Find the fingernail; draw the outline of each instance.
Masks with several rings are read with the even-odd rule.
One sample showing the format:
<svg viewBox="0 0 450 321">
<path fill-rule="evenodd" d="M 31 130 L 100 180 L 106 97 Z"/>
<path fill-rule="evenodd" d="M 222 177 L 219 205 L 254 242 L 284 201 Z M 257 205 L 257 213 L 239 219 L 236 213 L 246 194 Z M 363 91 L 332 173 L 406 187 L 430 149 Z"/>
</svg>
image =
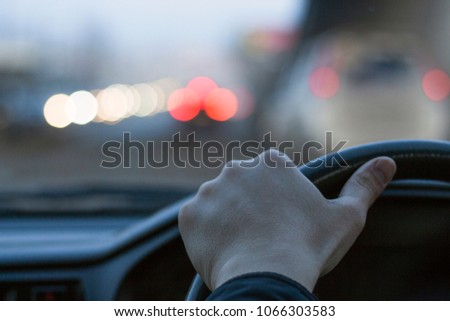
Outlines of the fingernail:
<svg viewBox="0 0 450 321">
<path fill-rule="evenodd" d="M 390 158 L 386 157 L 382 157 L 384 158 L 377 159 L 374 164 L 374 171 L 377 176 L 384 185 L 388 184 L 392 179 L 396 171 L 396 164 L 394 160 Z"/>
</svg>

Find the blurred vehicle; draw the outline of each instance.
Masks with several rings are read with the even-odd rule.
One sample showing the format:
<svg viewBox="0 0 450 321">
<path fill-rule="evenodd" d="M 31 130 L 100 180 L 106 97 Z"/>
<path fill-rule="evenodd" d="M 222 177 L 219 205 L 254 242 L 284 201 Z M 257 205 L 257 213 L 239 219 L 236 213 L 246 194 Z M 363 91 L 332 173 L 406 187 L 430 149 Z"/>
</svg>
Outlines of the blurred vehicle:
<svg viewBox="0 0 450 321">
<path fill-rule="evenodd" d="M 450 79 L 447 72 L 448 62 L 444 54 L 448 51 L 447 38 L 439 32 L 449 22 L 444 12 L 448 12 L 448 4 L 444 1 L 433 1 L 431 5 L 422 1 L 405 2 L 369 1 L 328 4 L 320 1 L 311 5 L 313 14 L 297 54 L 282 78 L 275 86 L 274 93 L 268 101 L 260 122 L 263 128 L 273 128 L 279 139 L 290 139 L 299 137 L 323 141 L 325 131 L 332 131 L 336 140 L 348 140 L 348 146 L 381 140 L 400 139 L 449 139 L 449 107 Z"/>
<path fill-rule="evenodd" d="M 162 147 L 179 133 L 184 140 L 192 132 L 200 143 L 215 142 L 223 146 L 234 141 L 260 141 L 267 132 L 278 142 L 291 141 L 298 147 L 312 140 L 325 144 L 326 132 L 332 132 L 334 141 L 346 141 L 346 146 L 396 139 L 430 139 L 449 140 L 450 48 L 442 30 L 448 26 L 449 5 L 444 1 L 365 1 L 347 0 L 337 2 L 287 0 L 263 3 L 255 0 L 243 2 L 228 1 L 178 0 L 145 2 L 89 1 L 7 0 L 0 15 L 0 253 L 0 300 L 182 300 L 195 273 L 182 246 L 177 226 L 177 208 L 203 182 L 216 176 L 221 168 L 204 165 L 181 167 L 173 163 L 174 155 Z M 448 264 L 436 251 L 448 251 L 450 246 L 443 236 L 450 230 L 448 218 L 450 194 L 448 182 L 400 182 L 373 208 L 367 233 L 345 265 L 319 283 L 317 291 L 323 299 L 450 299 Z M 122 153 L 128 145 L 129 167 L 123 162 L 111 169 L 101 165 L 115 153 Z M 159 161 L 170 159 L 170 165 L 159 168 L 141 164 L 141 154 Z M 359 282 L 347 282 L 357 274 Z M 105 149 L 111 142 L 117 149 Z"/>
</svg>

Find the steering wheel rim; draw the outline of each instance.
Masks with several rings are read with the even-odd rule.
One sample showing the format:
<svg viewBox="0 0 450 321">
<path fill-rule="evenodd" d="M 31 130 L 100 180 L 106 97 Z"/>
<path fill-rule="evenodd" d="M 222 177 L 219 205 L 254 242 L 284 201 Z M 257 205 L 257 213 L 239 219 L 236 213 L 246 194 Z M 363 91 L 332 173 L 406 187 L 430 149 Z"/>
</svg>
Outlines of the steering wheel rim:
<svg viewBox="0 0 450 321">
<path fill-rule="evenodd" d="M 306 176 L 321 192 L 327 198 L 333 198 L 337 197 L 344 184 L 359 167 L 366 162 L 376 157 L 383 156 L 387 156 L 393 158 L 396 162 L 398 168 L 393 180 L 413 179 L 441 181 L 450 183 L 450 142 L 446 141 L 403 140 L 401 141 L 391 141 L 379 142 L 353 147 L 334 153 L 326 155 L 299 167 L 300 172 Z M 210 292 L 198 274 L 194 278 L 186 297 L 187 301 L 204 300 Z"/>
</svg>

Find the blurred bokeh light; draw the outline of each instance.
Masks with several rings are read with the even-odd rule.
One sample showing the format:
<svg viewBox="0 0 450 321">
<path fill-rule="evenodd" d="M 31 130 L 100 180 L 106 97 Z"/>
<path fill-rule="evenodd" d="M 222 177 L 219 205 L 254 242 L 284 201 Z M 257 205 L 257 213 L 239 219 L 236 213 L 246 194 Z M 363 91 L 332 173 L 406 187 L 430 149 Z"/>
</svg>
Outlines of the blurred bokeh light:
<svg viewBox="0 0 450 321">
<path fill-rule="evenodd" d="M 197 116 L 200 111 L 201 107 L 201 101 L 195 91 L 189 88 L 182 88 L 174 91 L 170 96 L 168 100 L 168 109 L 171 116 L 175 119 L 181 121 L 187 121 L 191 120 Z"/>
<path fill-rule="evenodd" d="M 185 88 L 175 90 L 170 96 L 168 100 L 168 108 L 169 112 L 174 119 L 181 121 L 188 121 L 193 119 L 203 110 L 210 119 L 222 122 L 230 119 L 235 116 L 238 110 L 238 98 L 230 89 L 224 88 L 219 88 L 216 82 L 208 77 L 202 76 L 191 79 Z"/>
<path fill-rule="evenodd" d="M 66 103 L 65 106 L 66 112 L 72 122 L 76 124 L 83 125 L 88 123 L 94 119 L 97 113 L 98 107 L 97 101 L 95 97 L 89 92 L 85 91 L 78 91 L 71 94 L 69 98 L 70 103 Z"/>
<path fill-rule="evenodd" d="M 435 101 L 441 101 L 445 99 L 449 96 L 450 90 L 450 79 L 447 73 L 440 69 L 433 69 L 426 72 L 422 80 L 422 84 L 424 92 L 429 99 Z"/>
<path fill-rule="evenodd" d="M 56 94 L 48 99 L 44 107 L 44 115 L 45 119 L 49 125 L 58 128 L 63 128 L 67 126 L 72 122 L 68 115 L 65 107 L 67 102 L 70 100 L 68 95 L 62 94 Z"/>
<path fill-rule="evenodd" d="M 316 97 L 324 99 L 329 99 L 336 95 L 339 89 L 340 83 L 339 77 L 336 71 L 329 67 L 319 67 L 314 70 L 311 74 L 309 78 L 309 86 L 311 91 Z"/>
<path fill-rule="evenodd" d="M 234 116 L 237 112 L 238 108 L 238 101 L 236 96 L 231 90 L 224 88 L 216 88 L 209 93 L 205 100 L 204 104 L 204 108 L 207 115 L 212 119 L 218 121 L 224 121 L 228 120 Z"/>
</svg>

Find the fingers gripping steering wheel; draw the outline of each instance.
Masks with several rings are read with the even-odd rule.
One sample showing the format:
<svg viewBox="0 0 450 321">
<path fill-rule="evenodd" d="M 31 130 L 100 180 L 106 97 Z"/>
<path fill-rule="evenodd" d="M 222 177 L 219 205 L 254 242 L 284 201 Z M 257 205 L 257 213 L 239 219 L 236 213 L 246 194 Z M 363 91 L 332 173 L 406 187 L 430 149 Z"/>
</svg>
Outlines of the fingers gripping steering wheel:
<svg viewBox="0 0 450 321">
<path fill-rule="evenodd" d="M 442 141 L 389 141 L 369 144 L 351 148 L 332 154 L 327 155 L 305 165 L 299 167 L 300 172 L 313 182 L 326 198 L 334 198 L 338 196 L 344 184 L 359 167 L 366 162 L 378 156 L 387 156 L 392 158 L 396 161 L 397 167 L 397 171 L 394 180 L 410 179 L 431 180 L 450 182 L 450 142 Z M 210 292 L 197 273 L 186 296 L 186 300 L 204 300 Z"/>
</svg>

